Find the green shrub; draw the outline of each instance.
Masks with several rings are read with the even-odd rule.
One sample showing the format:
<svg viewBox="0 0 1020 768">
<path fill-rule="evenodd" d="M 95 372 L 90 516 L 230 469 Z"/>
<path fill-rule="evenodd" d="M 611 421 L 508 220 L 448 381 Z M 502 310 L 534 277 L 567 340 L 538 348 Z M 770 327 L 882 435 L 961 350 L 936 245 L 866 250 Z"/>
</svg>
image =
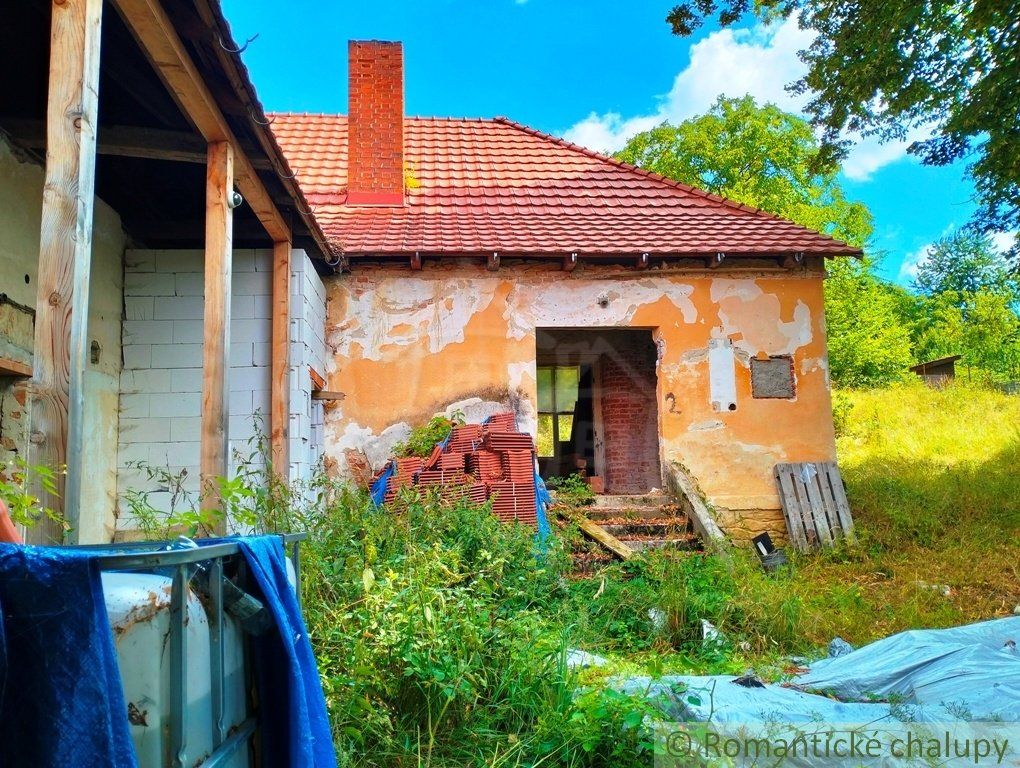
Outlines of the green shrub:
<svg viewBox="0 0 1020 768">
<path fill-rule="evenodd" d="M 594 504 L 595 495 L 585 477 L 577 472 L 565 477 L 551 477 L 546 482 L 546 486 L 551 490 L 555 491 L 555 501 L 575 507 Z"/>
<path fill-rule="evenodd" d="M 462 414 L 455 413 L 451 419 L 444 416 L 435 416 L 426 423 L 414 428 L 406 440 L 397 443 L 394 447 L 394 455 L 401 458 L 415 456 L 424 458 L 430 455 L 436 445 L 448 437 L 454 426 L 465 423 Z"/>
</svg>

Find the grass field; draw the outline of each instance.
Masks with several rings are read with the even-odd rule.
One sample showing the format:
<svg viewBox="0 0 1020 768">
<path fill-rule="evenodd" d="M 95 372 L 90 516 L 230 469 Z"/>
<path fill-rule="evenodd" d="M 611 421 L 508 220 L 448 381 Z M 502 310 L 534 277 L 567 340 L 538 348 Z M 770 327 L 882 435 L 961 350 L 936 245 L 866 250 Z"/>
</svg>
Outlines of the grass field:
<svg viewBox="0 0 1020 768">
<path fill-rule="evenodd" d="M 888 389 L 837 394 L 838 455 L 859 532 L 859 543 L 831 557 L 819 556 L 800 563 L 797 576 L 804 584 L 829 594 L 830 616 L 818 615 L 803 628 L 807 637 L 819 643 L 835 632 L 858 643 L 908 627 L 948 625 L 1008 614 L 1020 603 L 1020 397 L 959 385 L 938 392 L 916 385 Z"/>
</svg>

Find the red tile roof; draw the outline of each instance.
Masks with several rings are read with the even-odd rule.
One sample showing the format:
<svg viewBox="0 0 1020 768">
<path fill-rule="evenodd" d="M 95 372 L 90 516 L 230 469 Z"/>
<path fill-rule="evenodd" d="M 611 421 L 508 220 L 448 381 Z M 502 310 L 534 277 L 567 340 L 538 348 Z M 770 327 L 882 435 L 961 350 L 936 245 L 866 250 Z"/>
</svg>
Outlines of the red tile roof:
<svg viewBox="0 0 1020 768">
<path fill-rule="evenodd" d="M 365 254 L 456 254 L 469 253 L 602 255 L 648 253 L 655 255 L 758 254 L 805 253 L 831 255 L 856 255 L 860 250 L 788 221 L 659 176 L 502 118 L 484 119 L 406 118 L 405 123 L 405 163 L 408 182 L 404 206 L 376 207 L 347 205 L 347 118 L 343 116 L 281 113 L 271 116 L 273 130 L 322 229 L 350 256 Z"/>
</svg>

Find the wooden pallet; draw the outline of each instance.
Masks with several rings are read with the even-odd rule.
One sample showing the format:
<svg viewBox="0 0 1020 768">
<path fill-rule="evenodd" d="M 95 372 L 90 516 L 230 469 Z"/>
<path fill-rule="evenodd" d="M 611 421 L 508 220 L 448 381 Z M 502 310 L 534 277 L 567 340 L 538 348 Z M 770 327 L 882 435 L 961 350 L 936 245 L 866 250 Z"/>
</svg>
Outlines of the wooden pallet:
<svg viewBox="0 0 1020 768">
<path fill-rule="evenodd" d="M 852 536 L 853 522 L 840 472 L 835 462 L 776 464 L 775 471 L 781 501 L 791 540 L 798 550 L 807 551 L 820 546 L 830 546 L 838 539 L 844 536 Z"/>
</svg>

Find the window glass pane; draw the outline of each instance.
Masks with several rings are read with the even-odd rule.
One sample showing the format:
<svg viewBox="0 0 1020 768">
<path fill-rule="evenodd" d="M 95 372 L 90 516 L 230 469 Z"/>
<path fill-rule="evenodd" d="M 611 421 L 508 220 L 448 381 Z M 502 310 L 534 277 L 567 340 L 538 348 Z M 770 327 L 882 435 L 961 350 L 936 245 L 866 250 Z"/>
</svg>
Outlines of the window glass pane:
<svg viewBox="0 0 1020 768">
<path fill-rule="evenodd" d="M 560 413 L 573 413 L 578 396 L 580 368 L 576 366 L 572 367 L 560 367 L 556 369 L 555 381 L 556 395 L 556 410 Z M 561 432 L 561 440 L 566 439 Z"/>
<path fill-rule="evenodd" d="M 574 419 L 573 415 L 557 415 L 559 435 L 558 436 L 560 442 L 563 443 L 572 442 L 573 436 L 572 437 L 573 423 Z"/>
<path fill-rule="evenodd" d="M 549 414 L 539 414 L 538 421 L 537 448 L 539 457 L 550 457 L 554 455 L 553 436 L 553 417 Z"/>
<path fill-rule="evenodd" d="M 538 367 L 537 373 L 538 407 L 539 411 L 552 411 L 552 393 L 553 369 L 549 367 Z"/>
</svg>

